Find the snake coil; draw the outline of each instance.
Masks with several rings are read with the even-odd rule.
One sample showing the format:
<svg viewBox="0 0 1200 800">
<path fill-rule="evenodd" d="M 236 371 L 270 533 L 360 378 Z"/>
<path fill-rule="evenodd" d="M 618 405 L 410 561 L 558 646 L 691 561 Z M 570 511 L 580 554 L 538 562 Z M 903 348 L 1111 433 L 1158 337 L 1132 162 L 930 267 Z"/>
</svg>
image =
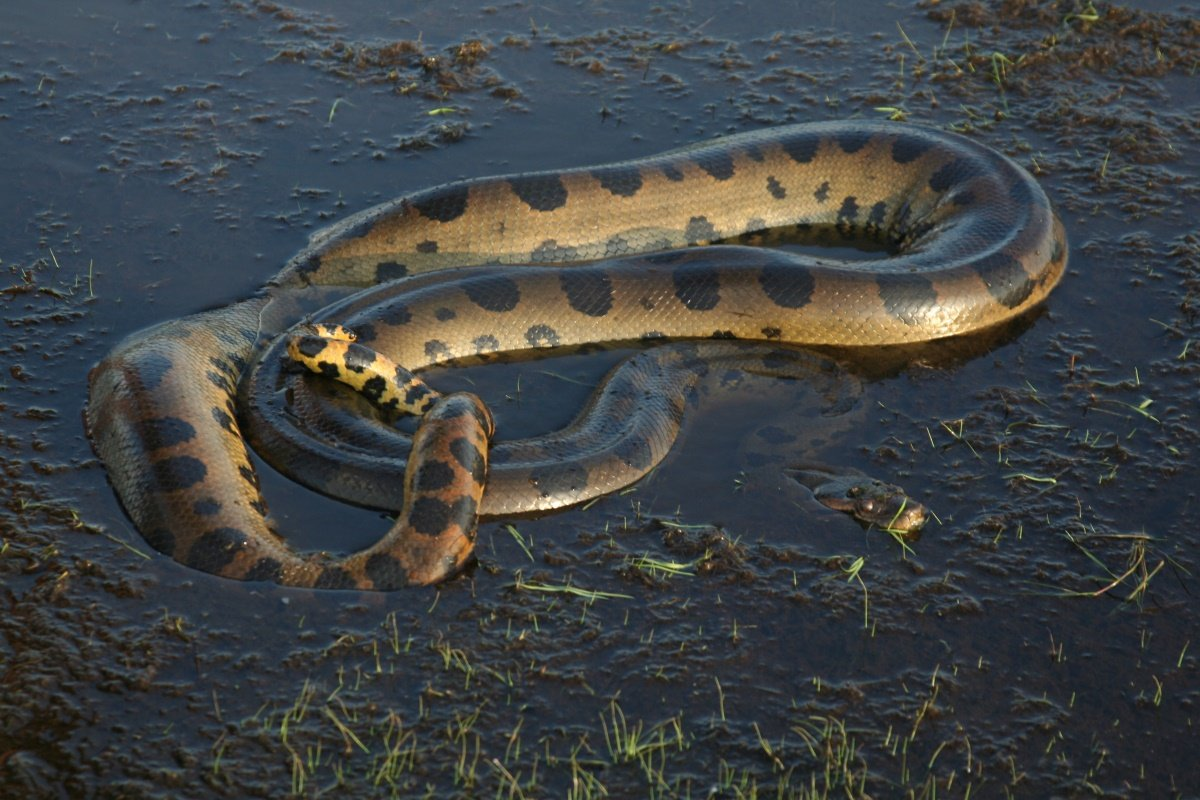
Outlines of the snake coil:
<svg viewBox="0 0 1200 800">
<path fill-rule="evenodd" d="M 150 544 L 188 566 L 231 578 L 325 588 L 387 589 L 442 580 L 470 558 L 476 518 L 564 506 L 633 482 L 665 454 L 682 411 L 679 389 L 715 360 L 786 373 L 804 360 L 789 344 L 871 345 L 932 340 L 996 325 L 1040 303 L 1061 277 L 1066 263 L 1066 234 L 1038 183 L 1008 158 L 961 136 L 905 125 L 856 121 L 787 126 L 722 138 L 647 158 L 594 167 L 460 181 L 413 194 L 358 214 L 316 235 L 255 298 L 162 324 L 129 337 L 93 370 L 85 422 L 124 507 Z M 318 369 L 348 379 L 377 354 L 413 371 L 462 357 L 594 342 L 679 338 L 701 340 L 648 350 L 619 371 L 570 430 L 531 442 L 490 444 L 492 424 L 488 410 L 470 394 L 439 398 L 424 418 L 408 462 L 301 443 L 284 407 L 299 383 L 280 354 L 307 320 L 343 324 L 358 334 L 356 357 L 320 358 L 321 345 L 310 345 Z M 401 511 L 396 526 L 372 548 L 344 557 L 295 553 L 272 528 L 247 449 L 246 428 L 267 459 L 296 465 L 311 484 L 342 498 Z M 787 227 L 824 237 L 881 240 L 890 258 L 849 263 L 777 250 L 721 245 Z M 749 348 L 730 339 L 762 342 Z"/>
</svg>

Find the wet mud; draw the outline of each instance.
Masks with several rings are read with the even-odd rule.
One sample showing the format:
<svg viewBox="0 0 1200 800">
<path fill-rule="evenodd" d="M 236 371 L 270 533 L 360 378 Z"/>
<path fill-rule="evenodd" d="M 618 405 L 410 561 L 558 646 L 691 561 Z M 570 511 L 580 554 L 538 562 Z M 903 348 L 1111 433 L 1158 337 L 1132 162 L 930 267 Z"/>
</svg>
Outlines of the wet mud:
<svg viewBox="0 0 1200 800">
<path fill-rule="evenodd" d="M 1200 523 L 1197 404 L 1200 369 L 1200 8 L 1193 3 L 962 2 L 769 4 L 416 6 L 240 2 L 169 7 L 105 2 L 53 12 L 18 2 L 0 39 L 0 183 L 8 210 L 0 256 L 0 797 L 604 797 L 1193 797 L 1200 791 L 1194 729 L 1200 695 L 1196 560 Z M 1010 155 L 1042 180 L 1069 231 L 1069 273 L 1044 308 L 999 332 L 931 346 L 850 355 L 853 395 L 834 412 L 813 388 L 751 381 L 714 400 L 665 464 L 631 491 L 545 518 L 482 525 L 476 566 L 438 589 L 371 595 L 236 583 L 190 571 L 150 549 L 124 516 L 82 431 L 87 369 L 138 328 L 252 294 L 313 231 L 369 204 L 458 177 L 620 160 L 729 132 L 796 121 L 885 116 L 962 131 Z M 513 436 L 569 420 L 616 353 L 435 372 L 439 389 L 479 389 Z M 901 542 L 821 507 L 777 469 L 793 446 L 810 459 L 843 464 L 901 484 L 938 515 L 917 540 Z M 274 517 L 305 548 L 356 549 L 387 529 L 381 515 L 332 503 L 265 472 Z"/>
</svg>

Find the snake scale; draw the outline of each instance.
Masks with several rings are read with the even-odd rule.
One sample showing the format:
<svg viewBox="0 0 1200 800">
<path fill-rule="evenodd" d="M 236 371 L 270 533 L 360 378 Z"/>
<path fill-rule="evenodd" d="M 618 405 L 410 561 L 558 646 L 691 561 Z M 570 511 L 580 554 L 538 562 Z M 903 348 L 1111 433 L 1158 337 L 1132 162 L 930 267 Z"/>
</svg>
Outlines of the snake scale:
<svg viewBox="0 0 1200 800">
<path fill-rule="evenodd" d="M 600 166 L 459 181 L 412 194 L 355 215 L 319 233 L 254 298 L 166 323 L 127 338 L 92 371 L 85 423 L 124 508 L 150 544 L 188 566 L 226 577 L 307 587 L 381 590 L 439 581 L 458 570 L 472 555 L 476 518 L 565 506 L 628 484 L 647 472 L 670 447 L 691 377 L 722 364 L 773 374 L 796 374 L 812 368 L 793 344 L 874 345 L 932 340 L 996 325 L 1040 303 L 1059 280 L 1067 262 L 1066 234 L 1038 183 L 1009 158 L 959 135 L 894 123 L 850 121 L 786 126 L 733 135 L 646 158 Z M 491 443 L 493 423 L 487 408 L 471 394 L 436 395 L 407 372 L 460 358 L 598 342 L 658 339 L 690 339 L 646 350 L 619 367 L 569 429 L 534 441 Z M 273 528 L 248 451 L 246 430 L 267 459 L 293 467 L 299 479 L 340 498 L 400 512 L 395 525 L 377 545 L 347 556 L 295 553 Z M 295 358 L 377 400 L 426 393 L 411 455 L 382 457 L 368 446 L 305 443 L 297 420 L 311 416 L 316 427 L 351 428 L 356 422 L 306 410 L 319 377 L 296 374 Z M 849 240 L 873 239 L 887 246 L 889 258 L 848 263 L 776 249 L 721 244 L 786 227 Z M 313 322 L 341 324 L 359 338 L 338 344 Z M 381 439 L 390 443 L 400 435 L 376 423 Z"/>
</svg>

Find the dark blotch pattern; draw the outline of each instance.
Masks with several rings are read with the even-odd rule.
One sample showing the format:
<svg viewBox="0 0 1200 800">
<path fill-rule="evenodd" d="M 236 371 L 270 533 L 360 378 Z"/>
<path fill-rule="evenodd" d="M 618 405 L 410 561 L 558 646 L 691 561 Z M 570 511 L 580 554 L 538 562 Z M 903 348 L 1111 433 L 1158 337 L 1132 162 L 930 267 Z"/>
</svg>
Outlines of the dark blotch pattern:
<svg viewBox="0 0 1200 800">
<path fill-rule="evenodd" d="M 463 290 L 471 301 L 482 309 L 494 312 L 507 312 L 513 310 L 519 302 L 521 295 L 519 287 L 515 281 L 502 275 L 475 278 L 462 284 Z"/>
<path fill-rule="evenodd" d="M 219 408 L 213 407 L 211 411 L 213 418 L 222 429 L 229 433 L 236 434 L 234 427 L 234 420 L 232 416 L 224 410 Z"/>
<path fill-rule="evenodd" d="M 457 313 L 452 309 L 445 307 L 440 307 L 435 312 L 435 318 L 440 322 L 445 322 L 453 320 L 457 317 Z"/>
<path fill-rule="evenodd" d="M 1035 288 L 1035 283 L 1029 277 L 1020 261 L 1005 253 L 998 251 L 975 262 L 974 267 L 984 281 L 991 296 L 1000 304 L 1010 309 L 1020 306 L 1029 296 Z"/>
<path fill-rule="evenodd" d="M 532 326 L 527 329 L 525 336 L 527 343 L 533 347 L 548 347 L 557 346 L 561 343 L 559 335 L 551 326 L 544 324 L 538 324 Z"/>
<path fill-rule="evenodd" d="M 696 156 L 695 161 L 705 172 L 718 181 L 724 181 L 733 177 L 735 171 L 731 154 L 723 151 L 712 151 Z"/>
<path fill-rule="evenodd" d="M 158 551 L 168 555 L 175 556 L 176 541 L 174 535 L 169 529 L 160 527 L 143 531 L 143 537 L 152 547 Z"/>
<path fill-rule="evenodd" d="M 594 317 L 603 317 L 613 308 L 613 292 L 611 280 L 606 272 L 599 270 L 562 270 L 560 274 L 560 285 L 572 309 L 583 314 Z"/>
<path fill-rule="evenodd" d="M 839 224 L 848 225 L 853 225 L 857 219 L 859 212 L 859 208 L 856 197 L 849 196 L 844 199 L 841 207 L 838 212 L 837 219 Z"/>
<path fill-rule="evenodd" d="M 234 375 L 236 373 L 231 364 L 222 358 L 214 356 L 209 358 L 209 362 L 217 371 L 226 375 Z M 239 341 L 234 344 L 234 346 L 239 346 L 243 343 Z"/>
<path fill-rule="evenodd" d="M 811 162 L 819 149 L 820 139 L 817 135 L 806 133 L 800 133 L 787 137 L 781 144 L 784 151 L 797 163 L 806 164 Z"/>
<path fill-rule="evenodd" d="M 418 195 L 409 204 L 423 217 L 440 222 L 450 222 L 460 217 L 466 210 L 468 205 L 469 189 L 463 185 L 454 185 Z"/>
<path fill-rule="evenodd" d="M 486 477 L 486 468 L 483 455 L 471 440 L 465 437 L 459 437 L 450 442 L 449 449 L 452 455 L 464 470 L 471 474 L 473 481 L 478 485 L 482 485 Z M 487 430 L 489 426 L 477 420 L 483 430 Z"/>
<path fill-rule="evenodd" d="M 938 303 L 938 298 L 932 283 L 927 276 L 916 274 L 898 274 L 886 273 L 878 276 L 877 281 L 880 297 L 888 313 L 894 317 L 910 325 L 919 324 L 927 318 L 927 310 Z"/>
<path fill-rule="evenodd" d="M 297 351 L 302 355 L 309 358 L 314 358 L 320 355 L 325 349 L 326 345 L 326 341 L 318 336 L 305 335 L 297 338 L 295 342 Z"/>
<path fill-rule="evenodd" d="M 409 308 L 401 302 L 393 302 L 386 305 L 380 312 L 380 321 L 386 325 L 391 326 L 396 326 L 407 325 L 412 319 L 412 314 Z M 364 331 L 361 326 L 355 326 L 355 330 L 358 334 L 359 341 L 364 341 Z"/>
<path fill-rule="evenodd" d="M 857 132 L 846 132 L 838 135 L 837 142 L 840 148 L 847 154 L 852 154 L 862 149 L 872 137 L 872 133 L 864 131 Z"/>
<path fill-rule="evenodd" d="M 611 167 L 594 169 L 590 173 L 607 191 L 616 196 L 629 197 L 636 195 L 643 185 L 642 177 L 639 169 L 632 167 Z"/>
<path fill-rule="evenodd" d="M 268 557 L 263 557 L 256 562 L 247 572 L 244 579 L 248 581 L 281 582 L 282 564 L 276 559 Z"/>
<path fill-rule="evenodd" d="M 413 383 L 405 388 L 404 401 L 407 407 L 412 408 L 420 408 L 433 401 L 436 400 L 436 393 L 429 387 L 422 383 Z M 402 383 L 408 379 L 412 375 L 405 370 L 403 371 L 407 374 L 402 377 L 398 375 L 397 383 Z M 398 367 L 397 373 L 404 369 Z"/>
<path fill-rule="evenodd" d="M 249 545 L 250 537 L 241 529 L 229 527 L 223 527 L 204 532 L 193 544 L 181 560 L 186 565 L 208 573 L 217 574 L 232 562 L 239 552 Z"/>
<path fill-rule="evenodd" d="M 357 582 L 351 573 L 340 567 L 329 566 L 324 569 L 314 582 L 313 587 L 317 589 L 338 590 L 352 589 L 357 587 Z"/>
<path fill-rule="evenodd" d="M 219 501 L 211 497 L 207 497 L 193 503 L 193 513 L 199 516 L 213 516 L 220 512 L 222 505 Z"/>
<path fill-rule="evenodd" d="M 207 371 L 205 377 L 209 382 L 224 393 L 232 393 L 233 387 L 230 381 L 225 375 L 212 371 Z"/>
<path fill-rule="evenodd" d="M 230 363 L 233 369 L 234 375 L 240 375 L 245 369 L 248 363 L 246 358 L 242 355 L 230 353 Z M 250 344 L 257 340 L 257 335 L 250 332 L 243 332 L 245 343 Z"/>
<path fill-rule="evenodd" d="M 786 190 L 774 176 L 769 176 L 767 182 L 767 188 L 771 196 L 777 200 L 782 200 L 786 198 L 787 194 Z"/>
<path fill-rule="evenodd" d="M 184 420 L 177 417 L 163 417 L 143 420 L 138 425 L 141 436 L 150 452 L 174 446 L 193 439 L 196 432 L 194 426 Z"/>
<path fill-rule="evenodd" d="M 715 308 L 720 300 L 720 279 L 718 270 L 710 267 L 692 265 L 673 270 L 672 277 L 676 296 L 688 309 L 696 311 L 706 311 Z"/>
<path fill-rule="evenodd" d="M 455 501 L 452 505 L 451 510 L 450 522 L 458 528 L 471 542 L 475 540 L 478 515 L 478 504 L 471 496 L 464 496 Z"/>
<path fill-rule="evenodd" d="M 419 496 L 412 503 L 408 519 L 410 527 L 417 533 L 429 536 L 436 536 L 446 529 L 451 521 L 451 506 L 439 498 Z"/>
<path fill-rule="evenodd" d="M 886 201 L 879 201 L 872 205 L 867 218 L 869 224 L 878 229 L 883 227 L 886 223 L 886 219 L 888 207 Z"/>
<path fill-rule="evenodd" d="M 154 390 L 173 367 L 173 362 L 165 355 L 151 353 L 139 356 L 137 379 L 146 390 Z"/>
<path fill-rule="evenodd" d="M 489 334 L 485 334 L 475 338 L 472 343 L 477 354 L 489 353 L 498 351 L 500 348 L 499 340 L 493 335 Z"/>
<path fill-rule="evenodd" d="M 963 184 L 982 173 L 985 168 L 976 159 L 958 158 L 944 165 L 934 172 L 929 179 L 929 187 L 936 192 L 943 192 L 954 186 Z"/>
<path fill-rule="evenodd" d="M 886 201 L 878 201 L 872 205 L 867 214 L 866 220 L 861 227 L 865 235 L 876 240 L 887 240 L 886 224 L 888 207 Z"/>
<path fill-rule="evenodd" d="M 768 265 L 763 268 L 759 275 L 760 286 L 766 296 L 776 305 L 783 308 L 795 309 L 803 307 L 810 302 L 815 285 L 814 277 L 808 269 L 795 265 Z"/>
<path fill-rule="evenodd" d="M 710 222 L 703 215 L 690 218 L 685 230 L 685 238 L 688 244 L 692 245 L 705 244 L 719 238 L 716 230 Z"/>
<path fill-rule="evenodd" d="M 392 591 L 407 586 L 409 581 L 407 572 L 397 559 L 387 553 L 375 553 L 368 558 L 364 565 L 364 573 L 377 591 Z"/>
<path fill-rule="evenodd" d="M 684 180 L 684 176 L 681 170 L 674 165 L 668 164 L 661 167 L 662 174 L 671 182 L 680 182 Z"/>
<path fill-rule="evenodd" d="M 568 193 L 559 176 L 555 174 L 538 174 L 540 175 L 518 176 L 509 179 L 509 185 L 520 200 L 534 210 L 544 212 L 552 211 L 566 204 Z"/>
<path fill-rule="evenodd" d="M 408 269 L 406 265 L 395 261 L 378 262 L 375 269 L 375 283 L 386 283 L 408 276 Z"/>
<path fill-rule="evenodd" d="M 373 376 L 364 382 L 360 393 L 371 402 L 377 406 L 380 406 L 380 400 L 387 387 L 387 381 L 380 376 Z M 391 405 L 395 405 L 394 399 Z"/>
<path fill-rule="evenodd" d="M 892 160 L 899 164 L 908 164 L 918 159 L 931 148 L 932 142 L 928 138 L 901 134 L 892 144 Z"/>
<path fill-rule="evenodd" d="M 174 491 L 191 487 L 203 481 L 207 474 L 207 466 L 200 460 L 191 456 L 174 456 L 152 461 L 151 466 L 155 477 L 152 485 L 162 487 L 162 491 Z"/>
<path fill-rule="evenodd" d="M 415 489 L 419 492 L 430 492 L 439 491 L 452 485 L 455 479 L 455 472 L 451 465 L 444 461 L 437 459 L 428 458 L 420 462 L 415 481 Z"/>
<path fill-rule="evenodd" d="M 434 339 L 426 342 L 424 349 L 426 357 L 432 362 L 435 363 L 447 360 L 451 358 L 452 354 L 450 349 L 446 343 L 439 340 Z"/>
<path fill-rule="evenodd" d="M 814 198 L 820 203 L 826 202 L 829 197 L 830 191 L 830 185 L 828 181 L 824 181 L 813 193 Z"/>
<path fill-rule="evenodd" d="M 482 431 L 485 437 L 491 437 L 494 433 L 494 423 L 489 411 L 480 403 L 470 402 L 469 407 L 471 415 L 474 419 L 479 430 Z"/>
<path fill-rule="evenodd" d="M 535 264 L 548 263 L 560 263 L 566 261 L 579 260 L 578 248 L 568 245 L 559 245 L 555 239 L 548 239 L 536 246 L 531 253 L 530 262 Z"/>
<path fill-rule="evenodd" d="M 416 244 L 416 251 L 420 253 L 425 253 L 429 254 L 438 252 L 439 247 L 437 242 L 432 240 L 426 240 Z"/>
<path fill-rule="evenodd" d="M 243 465 L 238 468 L 239 474 L 245 482 L 256 489 L 259 487 L 258 477 L 252 468 L 247 465 Z"/>
<path fill-rule="evenodd" d="M 376 361 L 376 353 L 371 349 L 355 343 L 347 347 L 344 360 L 346 368 L 355 373 L 361 373 L 367 370 Z"/>
<path fill-rule="evenodd" d="M 294 267 L 298 274 L 305 275 L 316 272 L 321 269 L 322 265 L 321 259 L 319 255 L 313 255 L 298 264 L 294 262 Z"/>
</svg>

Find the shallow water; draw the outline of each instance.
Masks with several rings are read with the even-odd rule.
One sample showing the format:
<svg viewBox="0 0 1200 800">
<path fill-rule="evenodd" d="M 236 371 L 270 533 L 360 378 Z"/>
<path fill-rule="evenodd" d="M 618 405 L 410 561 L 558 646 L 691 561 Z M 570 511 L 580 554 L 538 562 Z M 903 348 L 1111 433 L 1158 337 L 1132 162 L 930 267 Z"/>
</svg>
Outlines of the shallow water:
<svg viewBox="0 0 1200 800">
<path fill-rule="evenodd" d="M 1161 4 L 1167 18 L 1105 5 L 1096 15 L 1047 6 L 1002 19 L 999 4 L 911 5 L 697 3 L 634 10 L 621 3 L 509 5 L 233 4 L 168 7 L 102 2 L 56 13 L 12 3 L 0 39 L 0 176 L 11 223 L 1 230 L 4 373 L 0 373 L 0 577 L 0 796 L 316 795 L 341 784 L 349 795 L 665 796 L 1194 796 L 1200 787 L 1191 739 L 1197 700 L 1196 300 L 1200 287 L 1197 4 Z M 997 337 L 881 356 L 852 411 L 831 421 L 806 410 L 810 453 L 901 482 L 940 516 L 910 551 L 819 506 L 752 462 L 754 429 L 813 405 L 788 387 L 754 387 L 697 419 L 668 462 L 630 493 L 540 520 L 482 526 L 478 567 L 438 590 L 366 596 L 237 584 L 193 572 L 149 550 L 122 513 L 79 425 L 88 369 L 123 337 L 147 325 L 250 295 L 319 227 L 383 199 L 458 177 L 617 160 L 771 123 L 879 115 L 900 107 L 914 123 L 959 127 L 1037 171 L 1069 229 L 1072 266 L 1044 309 Z M 512 431 L 569 417 L 610 360 L 578 359 L 441 375 L 447 389 L 477 384 Z M 307 546 L 356 546 L 387 527 L 379 515 L 326 502 L 277 478 L 265 478 L 275 516 Z M 380 48 L 404 40 L 444 62 L 432 72 Z M 453 66 L 453 52 L 476 37 L 488 51 L 472 68 Z M 693 565 L 671 578 L 644 557 Z"/>
</svg>

